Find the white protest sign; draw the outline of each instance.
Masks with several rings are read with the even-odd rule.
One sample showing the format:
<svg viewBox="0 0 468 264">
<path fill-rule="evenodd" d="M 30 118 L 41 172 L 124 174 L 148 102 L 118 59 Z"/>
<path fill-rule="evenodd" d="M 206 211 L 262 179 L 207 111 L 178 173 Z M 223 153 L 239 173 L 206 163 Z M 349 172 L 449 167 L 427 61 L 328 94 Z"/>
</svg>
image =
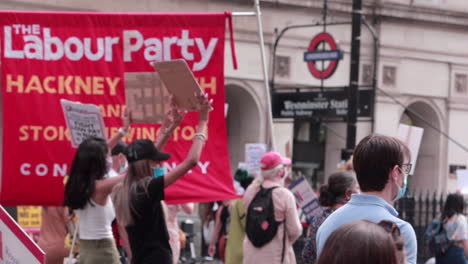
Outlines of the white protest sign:
<svg viewBox="0 0 468 264">
<path fill-rule="evenodd" d="M 262 157 L 265 153 L 267 148 L 266 144 L 256 143 L 254 144 L 246 144 L 245 147 L 245 157 L 246 167 L 248 171 L 252 174 L 256 176 L 260 176 L 261 174 L 261 170 L 260 161 Z"/>
<path fill-rule="evenodd" d="M 45 263 L 45 254 L 11 217 L 1 205 L 0 207 L 0 263 L 17 264 L 41 264 Z"/>
<path fill-rule="evenodd" d="M 412 164 L 412 168 L 410 174 L 412 175 L 416 166 L 416 163 L 423 135 L 424 129 L 422 128 L 400 124 L 398 129 L 397 138 L 404 142 L 408 147 L 411 153 L 411 159 L 410 163 Z"/>
<path fill-rule="evenodd" d="M 245 162 L 239 162 L 238 165 L 238 169 L 243 169 L 247 170 L 247 166 Z"/>
<path fill-rule="evenodd" d="M 296 199 L 297 204 L 300 206 L 309 223 L 313 217 L 318 215 L 322 212 L 322 208 L 320 207 L 318 199 L 310 185 L 307 181 L 303 175 L 293 181 L 289 186 L 289 188 L 294 195 Z"/>
<path fill-rule="evenodd" d="M 458 170 L 456 171 L 457 177 L 457 186 L 459 190 L 460 190 L 462 194 L 468 194 L 468 170 Z"/>
<path fill-rule="evenodd" d="M 104 121 L 103 120 L 100 109 L 96 105 L 90 104 L 82 104 L 78 102 L 69 101 L 61 98 L 62 111 L 63 110 L 67 126 L 70 132 L 72 145 L 74 148 L 78 147 L 80 143 L 88 137 L 93 136 L 102 138 L 106 138 Z"/>
</svg>

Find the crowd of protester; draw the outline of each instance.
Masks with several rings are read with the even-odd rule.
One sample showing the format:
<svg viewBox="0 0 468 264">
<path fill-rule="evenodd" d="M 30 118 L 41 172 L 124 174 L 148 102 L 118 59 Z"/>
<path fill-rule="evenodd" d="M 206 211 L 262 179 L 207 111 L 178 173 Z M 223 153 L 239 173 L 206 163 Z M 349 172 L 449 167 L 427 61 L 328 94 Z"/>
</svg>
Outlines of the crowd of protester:
<svg viewBox="0 0 468 264">
<path fill-rule="evenodd" d="M 128 113 L 123 116 L 123 126 L 115 136 L 107 141 L 100 138 L 87 138 L 77 149 L 65 187 L 64 207 L 44 207 L 42 211 L 42 226 L 39 244 L 46 253 L 46 263 L 61 263 L 72 252 L 80 264 L 119 264 L 182 263 L 180 253 L 186 239 L 179 226 L 177 216 L 179 212 L 192 213 L 196 206 L 200 213 L 202 232 L 202 254 L 211 256 L 218 262 L 233 264 L 283 263 L 330 264 L 351 263 L 416 264 L 418 248 L 414 228 L 399 217 L 393 203 L 404 196 L 411 167 L 411 153 L 405 144 L 396 138 L 373 134 L 362 139 L 355 149 L 352 158 L 346 165 L 347 170 L 331 174 L 317 192 L 320 209 L 305 225 L 300 221 L 304 218 L 293 194 L 287 187 L 291 179 L 291 160 L 274 151 L 265 153 L 261 160 L 261 175 L 254 177 L 242 168 L 236 171 L 234 178 L 240 199 L 198 204 L 167 205 L 164 201 L 164 190 L 184 175 L 197 164 L 207 138 L 205 133 L 211 105 L 205 94 L 199 94 L 199 121 L 192 145 L 183 162 L 165 174 L 161 163 L 171 155 L 161 151 L 185 115 L 174 104 L 168 113 L 156 140 L 138 139 L 126 145 L 121 140 L 131 128 L 131 119 Z M 461 194 L 450 194 L 440 217 L 449 242 L 446 251 L 435 256 L 435 263 L 466 263 L 465 257 L 468 253 L 468 233 L 467 220 L 463 214 L 464 202 Z M 303 233 L 306 242 L 300 254 L 295 254 L 293 245 Z M 66 236 L 71 242 L 73 229 L 77 229 L 73 246 L 64 242 Z"/>
</svg>

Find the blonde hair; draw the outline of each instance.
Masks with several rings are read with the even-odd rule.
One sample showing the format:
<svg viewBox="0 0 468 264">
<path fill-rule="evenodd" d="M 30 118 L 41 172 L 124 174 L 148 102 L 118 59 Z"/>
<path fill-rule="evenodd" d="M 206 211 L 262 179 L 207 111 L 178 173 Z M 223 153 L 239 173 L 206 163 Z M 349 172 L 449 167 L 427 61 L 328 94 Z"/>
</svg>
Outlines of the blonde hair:
<svg viewBox="0 0 468 264">
<path fill-rule="evenodd" d="M 136 194 L 138 186 L 142 186 L 146 194 L 148 184 L 151 179 L 152 172 L 150 167 L 149 160 L 140 160 L 135 162 L 129 163 L 128 171 L 125 178 L 123 182 L 118 184 L 115 186 L 111 195 L 112 201 L 113 201 L 116 213 L 116 218 L 120 225 L 125 226 L 133 224 L 133 220 L 132 213 L 138 214 L 133 206 L 132 199 Z"/>
<path fill-rule="evenodd" d="M 284 169 L 284 165 L 282 164 L 280 164 L 275 167 L 271 169 L 267 170 L 262 170 L 261 172 L 261 176 L 256 178 L 251 184 L 251 185 L 255 187 L 255 188 L 261 185 L 265 179 L 270 179 L 275 178 L 279 170 Z"/>
<path fill-rule="evenodd" d="M 271 169 L 267 170 L 263 170 L 261 171 L 261 175 L 263 179 L 273 178 L 276 177 L 277 173 L 279 170 L 284 168 L 284 165 L 282 164 L 280 164 L 275 167 Z"/>
</svg>

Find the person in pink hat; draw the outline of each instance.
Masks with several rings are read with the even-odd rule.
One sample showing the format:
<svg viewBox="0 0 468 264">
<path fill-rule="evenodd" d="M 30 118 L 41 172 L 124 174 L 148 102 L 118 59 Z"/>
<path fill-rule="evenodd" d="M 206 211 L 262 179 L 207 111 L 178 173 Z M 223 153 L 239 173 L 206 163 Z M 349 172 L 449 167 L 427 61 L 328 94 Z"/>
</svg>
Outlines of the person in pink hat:
<svg viewBox="0 0 468 264">
<path fill-rule="evenodd" d="M 292 245 L 298 239 L 302 232 L 302 228 L 297 211 L 295 199 L 293 195 L 288 189 L 284 187 L 284 181 L 288 175 L 288 171 L 287 166 L 291 164 L 290 158 L 283 157 L 277 152 L 266 152 L 261 160 L 261 177 L 258 177 L 247 189 L 244 195 L 244 199 L 243 204 L 247 211 L 247 220 L 246 227 L 247 235 L 244 240 L 243 246 L 244 252 L 243 264 L 272 263 L 287 263 L 294 264 L 296 261 Z M 251 232 L 249 238 L 249 223 L 253 218 L 248 216 L 255 213 L 252 212 L 258 208 L 248 209 L 251 203 L 256 205 L 257 193 L 266 193 L 271 190 L 271 201 L 273 202 L 274 220 L 278 223 L 276 233 L 271 240 L 262 243 L 260 247 Z M 262 223 L 261 229 L 268 229 L 269 222 Z"/>
</svg>

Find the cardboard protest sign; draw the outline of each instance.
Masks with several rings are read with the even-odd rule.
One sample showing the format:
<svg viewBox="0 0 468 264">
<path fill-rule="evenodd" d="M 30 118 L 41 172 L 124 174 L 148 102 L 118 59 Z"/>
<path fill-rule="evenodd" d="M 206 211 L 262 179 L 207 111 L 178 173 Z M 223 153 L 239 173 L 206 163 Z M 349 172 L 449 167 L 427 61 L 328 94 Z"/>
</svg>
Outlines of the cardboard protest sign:
<svg viewBox="0 0 468 264">
<path fill-rule="evenodd" d="M 95 105 L 99 108 L 105 124 L 105 137 L 109 138 L 116 134 L 122 125 L 121 117 L 125 107 L 125 78 L 137 73 L 155 73 L 150 62 L 184 59 L 196 77 L 200 86 L 214 101 L 208 127 L 209 139 L 206 143 L 199 162 L 189 173 L 165 190 L 165 197 L 168 203 L 202 202 L 206 201 L 227 200 L 237 197 L 234 191 L 229 160 L 226 121 L 224 117 L 225 92 L 224 85 L 224 54 L 226 13 L 177 14 L 70 12 L 46 12 L 0 11 L 0 39 L 1 52 L 3 135 L 2 153 L 10 153 L 2 157 L 0 201 L 3 205 L 60 205 L 63 200 L 63 178 L 69 171 L 75 151 L 70 144 L 71 139 L 60 103 L 61 99 Z M 192 144 L 198 122 L 197 112 L 189 112 L 172 136 L 164 150 L 172 154 L 171 159 L 161 164 L 167 173 L 183 161 Z M 134 124 L 124 140 L 128 143 L 138 138 L 155 139 L 159 133 L 160 124 Z M 144 94 L 136 102 L 144 108 L 152 104 L 155 97 Z"/>
<path fill-rule="evenodd" d="M 0 208 L 0 263 L 17 263 L 40 264 L 45 263 L 45 254 L 23 230 L 5 210 L 1 205 Z"/>
<path fill-rule="evenodd" d="M 168 90 L 170 94 L 174 95 L 175 100 L 179 108 L 186 110 L 196 110 L 199 108 L 196 94 L 198 94 L 202 91 L 193 74 L 185 60 L 181 59 L 176 60 L 157 62 L 153 63 L 154 68 L 158 73 L 164 85 Z"/>
<path fill-rule="evenodd" d="M 411 153 L 411 159 L 410 163 L 412 164 L 412 169 L 410 173 L 412 175 L 414 172 L 419 151 L 423 135 L 424 129 L 422 128 L 400 124 L 398 130 L 397 136 L 396 137 L 405 143 L 408 147 Z"/>
<path fill-rule="evenodd" d="M 298 206 L 300 206 L 309 223 L 312 219 L 312 218 L 318 215 L 322 212 L 318 199 L 310 185 L 307 181 L 303 175 L 293 181 L 289 186 L 289 188 L 294 195 L 296 199 Z"/>
<path fill-rule="evenodd" d="M 71 135 L 71 142 L 73 147 L 77 148 L 82 141 L 91 136 L 103 138 L 106 139 L 105 127 L 103 119 L 101 114 L 101 110 L 95 105 L 91 104 L 82 104 L 78 102 L 74 102 L 63 99 L 60 100 L 62 107 L 66 123 Z"/>
<path fill-rule="evenodd" d="M 265 153 L 267 148 L 266 144 L 256 143 L 254 144 L 246 144 L 245 147 L 245 157 L 246 169 L 252 174 L 256 176 L 260 176 L 261 174 L 261 166 L 260 162 L 262 157 Z"/>
<path fill-rule="evenodd" d="M 125 72 L 125 87 L 127 107 L 132 110 L 132 121 L 135 123 L 162 123 L 166 113 L 170 108 L 170 95 L 169 93 L 160 79 L 159 74 L 155 72 L 140 72 L 136 73 L 130 72 Z"/>
</svg>

